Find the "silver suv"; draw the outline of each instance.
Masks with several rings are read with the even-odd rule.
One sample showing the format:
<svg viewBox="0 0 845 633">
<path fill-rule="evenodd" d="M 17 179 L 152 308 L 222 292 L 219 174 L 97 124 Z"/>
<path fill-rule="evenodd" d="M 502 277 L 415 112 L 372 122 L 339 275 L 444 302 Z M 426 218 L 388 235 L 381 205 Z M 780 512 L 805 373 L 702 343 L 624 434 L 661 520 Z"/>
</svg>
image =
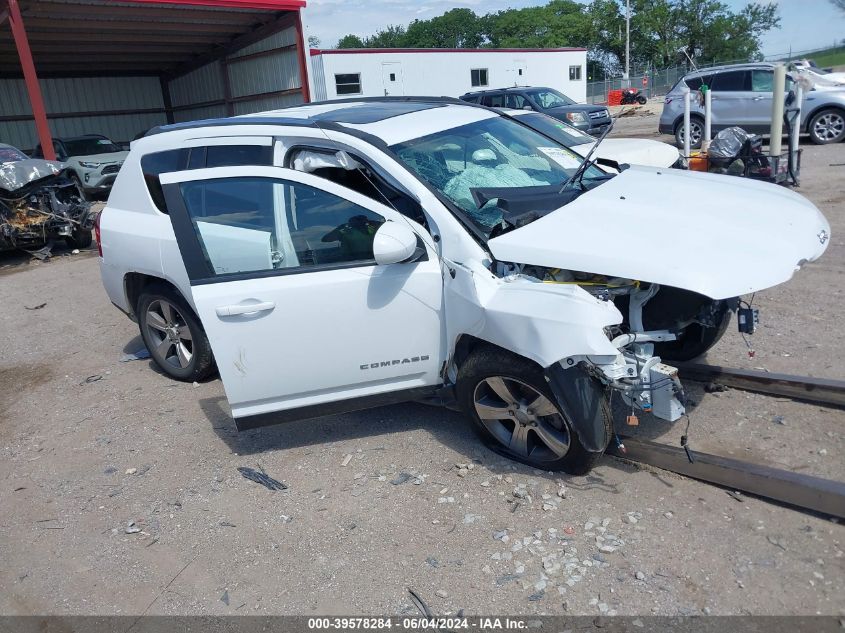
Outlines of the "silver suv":
<svg viewBox="0 0 845 633">
<path fill-rule="evenodd" d="M 660 133 L 674 135 L 678 147 L 683 146 L 684 133 L 683 118 L 683 86 L 687 85 L 692 91 L 696 91 L 705 83 L 712 91 L 712 128 L 714 133 L 731 126 L 739 126 L 751 133 L 765 134 L 769 132 L 771 123 L 774 63 L 752 63 L 709 68 L 690 73 L 681 79 L 666 96 L 659 126 Z M 813 143 L 822 144 L 839 142 L 845 138 L 845 90 L 811 90 L 805 92 L 802 109 L 801 132 L 809 134 Z M 704 108 L 693 99 L 691 121 L 691 146 L 700 147 L 704 126 Z M 787 76 L 787 90 L 791 90 L 794 84 L 793 79 Z"/>
</svg>

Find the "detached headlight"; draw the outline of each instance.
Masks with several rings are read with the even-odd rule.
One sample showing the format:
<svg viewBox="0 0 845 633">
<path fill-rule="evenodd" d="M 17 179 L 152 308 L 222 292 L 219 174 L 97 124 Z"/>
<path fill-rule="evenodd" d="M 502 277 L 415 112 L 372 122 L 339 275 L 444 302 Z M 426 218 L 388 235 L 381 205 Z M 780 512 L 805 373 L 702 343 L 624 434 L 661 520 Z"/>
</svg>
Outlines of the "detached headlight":
<svg viewBox="0 0 845 633">
<path fill-rule="evenodd" d="M 90 169 L 94 169 L 99 168 L 102 164 L 103 163 L 91 162 L 86 162 L 80 161 L 80 166 L 84 168 Z"/>
<path fill-rule="evenodd" d="M 568 120 L 574 123 L 581 123 L 587 120 L 584 114 L 580 112 L 570 112 L 565 114 Z"/>
</svg>

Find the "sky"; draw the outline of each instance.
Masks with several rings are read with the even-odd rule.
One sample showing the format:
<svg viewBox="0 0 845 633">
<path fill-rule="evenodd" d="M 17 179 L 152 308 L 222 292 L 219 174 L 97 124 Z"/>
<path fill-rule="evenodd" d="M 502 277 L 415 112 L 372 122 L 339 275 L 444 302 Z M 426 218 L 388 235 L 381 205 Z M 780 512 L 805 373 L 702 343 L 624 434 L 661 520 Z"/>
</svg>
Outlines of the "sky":
<svg viewBox="0 0 845 633">
<path fill-rule="evenodd" d="M 350 33 L 365 37 L 390 24 L 406 25 L 415 19 L 428 19 L 456 7 L 467 7 L 480 14 L 506 9 L 546 4 L 543 0 L 308 0 L 307 8 L 303 15 L 309 35 L 319 37 L 322 47 L 334 47 L 339 38 Z M 791 46 L 793 51 L 810 50 L 832 45 L 845 37 L 845 15 L 840 12 L 827 0 L 778 0 L 782 24 L 781 28 L 770 31 L 763 39 L 762 51 L 766 55 L 788 54 Z M 750 0 L 724 0 L 737 11 Z"/>
</svg>

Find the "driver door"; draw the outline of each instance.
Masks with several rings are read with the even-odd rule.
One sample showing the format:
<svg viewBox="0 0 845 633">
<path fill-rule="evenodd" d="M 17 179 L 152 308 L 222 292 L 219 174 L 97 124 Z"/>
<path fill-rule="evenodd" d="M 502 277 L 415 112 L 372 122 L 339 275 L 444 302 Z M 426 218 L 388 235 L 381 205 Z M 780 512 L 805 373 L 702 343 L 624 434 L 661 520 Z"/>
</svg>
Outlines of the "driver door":
<svg viewBox="0 0 845 633">
<path fill-rule="evenodd" d="M 442 277 L 437 254 L 428 246 L 433 243 L 424 228 L 392 209 L 347 188 L 309 174 L 277 167 L 240 166 L 186 171 L 160 175 L 167 206 L 190 282 L 193 303 L 209 339 L 235 421 L 240 430 L 290 420 L 414 399 L 441 384 L 439 371 L 445 357 L 442 310 Z M 421 248 L 416 261 L 378 266 L 372 257 L 373 236 L 384 222 L 406 222 L 418 236 Z"/>
</svg>

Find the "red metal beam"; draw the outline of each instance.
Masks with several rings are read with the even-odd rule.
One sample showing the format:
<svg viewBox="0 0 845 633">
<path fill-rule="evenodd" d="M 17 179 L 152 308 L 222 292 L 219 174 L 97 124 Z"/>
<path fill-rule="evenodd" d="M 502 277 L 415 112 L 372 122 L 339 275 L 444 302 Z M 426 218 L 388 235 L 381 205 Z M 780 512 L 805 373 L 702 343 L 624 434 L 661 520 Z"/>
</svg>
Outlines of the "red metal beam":
<svg viewBox="0 0 845 633">
<path fill-rule="evenodd" d="M 299 66 L 299 70 L 302 94 L 304 103 L 310 103 L 309 75 L 307 66 L 308 62 L 305 55 L 304 38 L 304 31 L 301 18 L 301 12 L 297 10 L 295 19 L 296 41 Z"/>
<path fill-rule="evenodd" d="M 300 9 L 306 7 L 306 0 L 126 0 L 129 2 L 151 4 L 175 4 L 201 6 L 208 6 L 234 8 L 243 8 L 273 10 L 283 11 Z"/>
<path fill-rule="evenodd" d="M 32 109 L 38 135 L 44 157 L 49 160 L 56 160 L 52 137 L 47 119 L 41 91 L 26 33 L 17 0 L 7 0 L 10 25 L 17 48 Z"/>
</svg>

